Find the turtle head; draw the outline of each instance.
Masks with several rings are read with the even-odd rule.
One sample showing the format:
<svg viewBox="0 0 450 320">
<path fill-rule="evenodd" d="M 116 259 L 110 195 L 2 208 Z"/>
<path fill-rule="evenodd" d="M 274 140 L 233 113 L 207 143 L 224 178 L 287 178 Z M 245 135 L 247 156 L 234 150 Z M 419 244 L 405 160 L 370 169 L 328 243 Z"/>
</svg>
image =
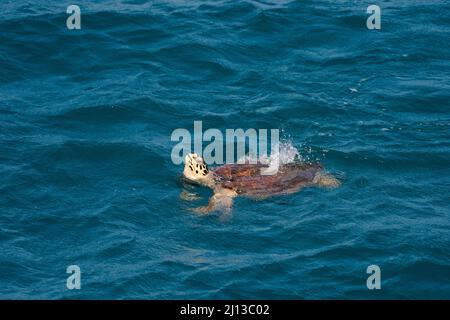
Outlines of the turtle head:
<svg viewBox="0 0 450 320">
<path fill-rule="evenodd" d="M 191 153 L 185 156 L 185 164 L 183 174 L 185 178 L 191 181 L 203 184 L 209 185 L 211 178 L 211 174 L 207 167 L 207 166 L 204 162 L 203 158 L 195 153 Z"/>
</svg>

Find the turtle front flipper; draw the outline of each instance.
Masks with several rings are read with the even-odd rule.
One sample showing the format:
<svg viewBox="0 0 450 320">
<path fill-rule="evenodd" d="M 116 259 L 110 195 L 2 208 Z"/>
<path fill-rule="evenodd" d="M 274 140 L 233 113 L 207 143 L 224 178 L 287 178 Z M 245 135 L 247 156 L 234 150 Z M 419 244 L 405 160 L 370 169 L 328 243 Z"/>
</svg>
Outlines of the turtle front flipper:
<svg viewBox="0 0 450 320">
<path fill-rule="evenodd" d="M 238 194 L 234 191 L 226 188 L 219 188 L 214 190 L 214 194 L 210 198 L 207 206 L 203 206 L 193 209 L 194 212 L 201 214 L 206 214 L 210 213 L 214 211 L 221 211 L 224 213 L 230 213 L 232 206 L 233 198 Z"/>
</svg>

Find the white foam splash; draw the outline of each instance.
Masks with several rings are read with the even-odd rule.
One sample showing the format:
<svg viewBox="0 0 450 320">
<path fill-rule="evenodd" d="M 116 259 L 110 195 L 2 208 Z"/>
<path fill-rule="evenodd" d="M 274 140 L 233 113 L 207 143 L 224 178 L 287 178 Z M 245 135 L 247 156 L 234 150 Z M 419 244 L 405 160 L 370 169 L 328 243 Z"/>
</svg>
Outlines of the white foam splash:
<svg viewBox="0 0 450 320">
<path fill-rule="evenodd" d="M 276 174 L 281 166 L 291 163 L 297 160 L 300 156 L 300 155 L 296 147 L 292 145 L 290 141 L 284 142 L 279 143 L 278 147 L 275 147 L 275 153 L 273 149 L 268 161 L 269 168 L 261 170 L 261 174 L 266 175 L 271 175 Z"/>
<path fill-rule="evenodd" d="M 265 170 L 267 173 L 276 171 L 280 166 L 302 160 L 302 158 L 297 148 L 293 145 L 291 141 L 281 141 L 278 145 L 278 147 L 272 148 L 275 150 L 272 150 L 270 156 L 264 155 L 260 155 L 258 159 L 253 155 L 247 155 L 243 158 L 239 159 L 238 163 L 254 163 L 259 162 L 263 164 L 267 164 L 269 167 Z"/>
</svg>

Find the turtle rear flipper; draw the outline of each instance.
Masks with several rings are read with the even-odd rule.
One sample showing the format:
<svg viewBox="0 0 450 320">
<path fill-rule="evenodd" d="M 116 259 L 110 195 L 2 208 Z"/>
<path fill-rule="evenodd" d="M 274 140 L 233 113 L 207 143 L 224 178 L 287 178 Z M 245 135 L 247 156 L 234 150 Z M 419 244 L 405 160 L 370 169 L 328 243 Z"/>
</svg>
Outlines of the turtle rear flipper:
<svg viewBox="0 0 450 320">
<path fill-rule="evenodd" d="M 330 174 L 320 171 L 315 174 L 313 181 L 313 183 L 317 185 L 317 186 L 329 188 L 335 188 L 340 187 L 341 183 L 337 178 Z"/>
</svg>

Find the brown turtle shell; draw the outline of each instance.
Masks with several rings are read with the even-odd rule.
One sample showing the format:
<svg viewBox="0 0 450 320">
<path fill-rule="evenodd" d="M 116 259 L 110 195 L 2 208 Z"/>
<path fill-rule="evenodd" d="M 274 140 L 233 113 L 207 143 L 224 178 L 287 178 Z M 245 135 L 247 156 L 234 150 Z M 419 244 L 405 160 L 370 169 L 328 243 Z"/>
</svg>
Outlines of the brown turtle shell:
<svg viewBox="0 0 450 320">
<path fill-rule="evenodd" d="M 297 163 L 285 165 L 280 167 L 277 173 L 272 175 L 261 175 L 261 169 L 268 166 L 261 164 L 229 164 L 213 169 L 216 184 L 226 188 L 234 190 L 239 194 L 259 197 L 263 197 L 272 195 L 293 193 L 303 187 L 313 183 L 314 175 L 324 168 L 319 164 L 304 164 Z"/>
</svg>

